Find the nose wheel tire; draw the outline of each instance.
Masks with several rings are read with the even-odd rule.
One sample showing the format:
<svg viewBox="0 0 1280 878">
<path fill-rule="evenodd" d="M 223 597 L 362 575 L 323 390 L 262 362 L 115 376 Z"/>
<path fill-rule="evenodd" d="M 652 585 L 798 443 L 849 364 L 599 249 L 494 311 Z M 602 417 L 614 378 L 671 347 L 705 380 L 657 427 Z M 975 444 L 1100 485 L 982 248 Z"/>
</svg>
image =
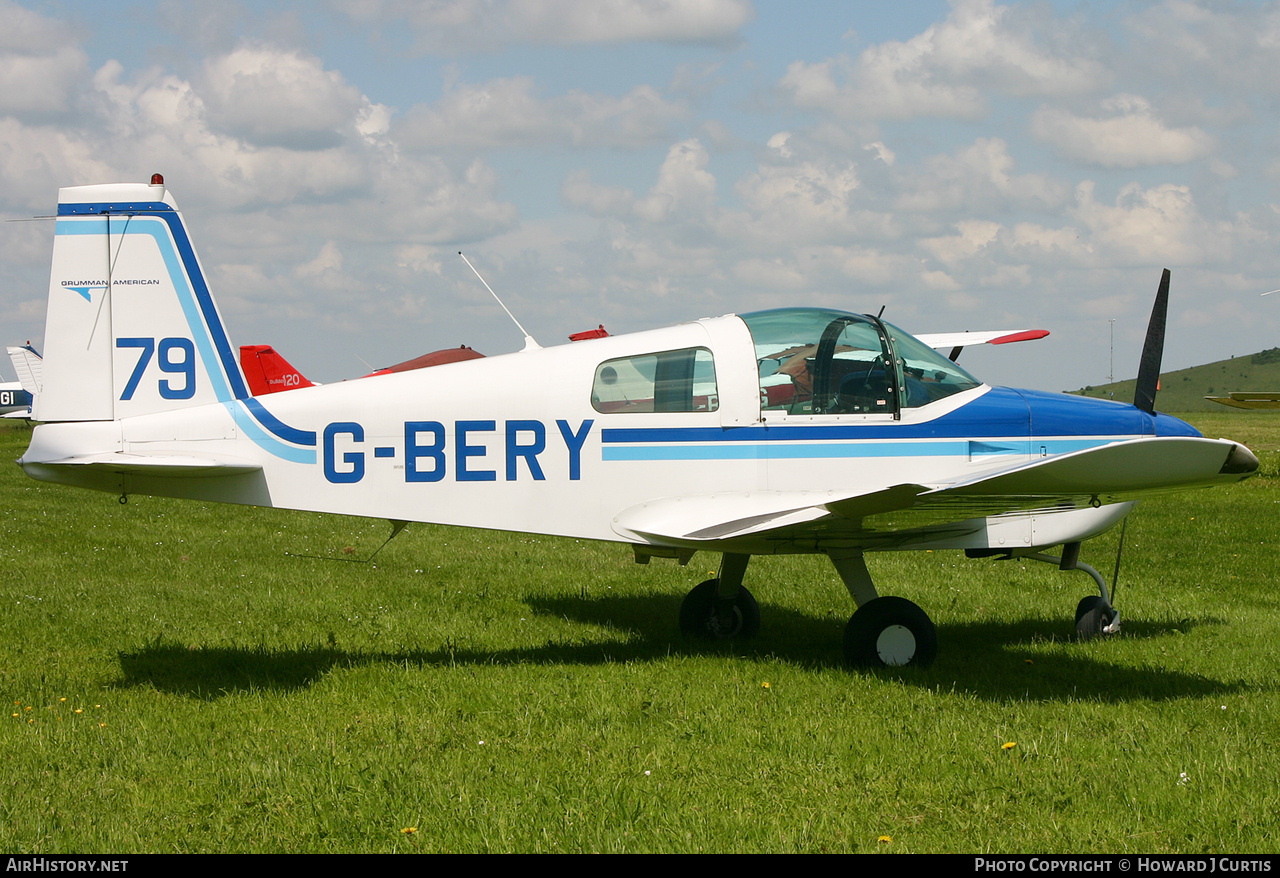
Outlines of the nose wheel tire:
<svg viewBox="0 0 1280 878">
<path fill-rule="evenodd" d="M 849 664 L 860 667 L 926 666 L 934 660 L 937 650 L 936 630 L 931 620 L 919 606 L 908 600 L 894 596 L 884 596 L 867 602 L 854 613 L 846 627 L 844 637 L 844 654 Z"/>
<path fill-rule="evenodd" d="M 1120 614 L 1099 595 L 1090 595 L 1082 599 L 1077 606 L 1075 627 L 1078 640 L 1086 641 L 1113 632 Z"/>
<path fill-rule="evenodd" d="M 679 619 L 680 630 L 684 636 L 701 640 L 723 640 L 748 638 L 758 633 L 760 622 L 758 603 L 745 587 L 739 587 L 735 596 L 731 598 L 723 598 L 718 595 L 719 579 L 711 579 L 703 582 L 690 591 L 681 604 Z"/>
</svg>

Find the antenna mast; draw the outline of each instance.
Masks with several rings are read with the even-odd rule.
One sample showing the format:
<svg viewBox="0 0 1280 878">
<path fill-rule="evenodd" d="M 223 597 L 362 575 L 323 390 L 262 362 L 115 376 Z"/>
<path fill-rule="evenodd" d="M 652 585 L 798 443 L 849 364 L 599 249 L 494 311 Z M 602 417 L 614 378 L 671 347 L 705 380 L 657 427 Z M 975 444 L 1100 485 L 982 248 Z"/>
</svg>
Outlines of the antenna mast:
<svg viewBox="0 0 1280 878">
<path fill-rule="evenodd" d="M 459 255 L 473 272 L 515 324 L 523 335 L 525 340 L 525 346 L 522 350 L 537 350 L 541 347 L 524 328 L 467 258 L 460 250 Z"/>
</svg>

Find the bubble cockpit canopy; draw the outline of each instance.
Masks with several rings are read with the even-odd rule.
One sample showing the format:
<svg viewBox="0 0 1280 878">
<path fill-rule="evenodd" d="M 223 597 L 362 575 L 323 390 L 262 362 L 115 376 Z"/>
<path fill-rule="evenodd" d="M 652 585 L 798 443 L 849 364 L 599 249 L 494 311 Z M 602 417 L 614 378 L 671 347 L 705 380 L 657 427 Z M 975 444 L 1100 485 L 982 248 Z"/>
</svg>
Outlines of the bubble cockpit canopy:
<svg viewBox="0 0 1280 878">
<path fill-rule="evenodd" d="M 752 334 L 758 364 L 763 410 L 796 414 L 899 414 L 903 408 L 918 408 L 952 395 L 981 386 L 981 382 L 941 354 L 901 330 L 872 316 L 818 308 L 782 308 L 740 315 Z"/>
</svg>

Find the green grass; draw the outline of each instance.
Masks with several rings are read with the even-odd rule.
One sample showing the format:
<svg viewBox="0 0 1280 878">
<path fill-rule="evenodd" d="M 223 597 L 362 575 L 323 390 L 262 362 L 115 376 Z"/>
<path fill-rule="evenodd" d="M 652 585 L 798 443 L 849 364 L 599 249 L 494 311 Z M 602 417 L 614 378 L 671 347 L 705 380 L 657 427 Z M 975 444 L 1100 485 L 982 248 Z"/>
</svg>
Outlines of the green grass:
<svg viewBox="0 0 1280 878">
<path fill-rule="evenodd" d="M 1226 410 L 1221 404 L 1206 400 L 1205 396 L 1225 396 L 1232 391 L 1280 391 L 1280 349 L 1274 349 L 1161 374 L 1157 405 L 1161 411 L 1178 412 L 1217 412 Z M 1109 384 L 1086 387 L 1075 392 L 1081 395 L 1133 402 L 1136 384 L 1135 378 Z"/>
<path fill-rule="evenodd" d="M 930 669 L 853 673 L 839 664 L 840 636 L 852 606 L 829 563 L 814 557 L 754 558 L 746 579 L 762 605 L 762 634 L 745 645 L 691 645 L 674 632 L 680 597 L 714 568 L 717 557 L 635 566 L 625 546 L 414 525 L 363 564 L 390 532 L 385 522 L 143 498 L 121 505 L 111 496 L 31 482 L 15 467 L 0 468 L 0 633 L 0 757 L 0 848 L 13 852 L 388 851 L 1269 852 L 1280 832 L 1280 719 L 1276 517 L 1280 496 L 1280 414 L 1226 413 L 1196 418 L 1207 434 L 1238 437 L 1259 452 L 1264 474 L 1238 486 L 1145 501 L 1129 525 L 1117 602 L 1126 620 L 1122 637 L 1083 645 L 1071 639 L 1073 609 L 1092 581 L 1041 563 L 970 561 L 953 552 L 874 555 L 868 561 L 884 592 L 907 596 L 926 608 L 939 627 L 940 657 Z M 1116 534 L 1088 543 L 1083 558 L 1110 574 Z M 28 437 L 23 428 L 0 432 L 0 456 L 18 457 Z"/>
</svg>

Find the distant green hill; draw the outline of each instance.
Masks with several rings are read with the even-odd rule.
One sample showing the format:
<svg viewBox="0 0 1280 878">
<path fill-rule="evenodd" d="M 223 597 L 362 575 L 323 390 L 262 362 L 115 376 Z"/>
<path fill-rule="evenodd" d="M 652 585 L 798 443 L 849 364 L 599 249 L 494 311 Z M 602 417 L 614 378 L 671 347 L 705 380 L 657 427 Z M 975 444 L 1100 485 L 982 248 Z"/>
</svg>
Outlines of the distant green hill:
<svg viewBox="0 0 1280 878">
<path fill-rule="evenodd" d="M 1161 386 L 1156 398 L 1156 409 L 1168 412 L 1237 411 L 1203 399 L 1212 395 L 1222 396 L 1231 391 L 1280 391 L 1280 348 L 1273 348 L 1262 352 L 1161 374 Z M 1133 400 L 1136 378 L 1112 384 L 1091 386 L 1072 392 L 1081 395 L 1129 402 Z"/>
</svg>

